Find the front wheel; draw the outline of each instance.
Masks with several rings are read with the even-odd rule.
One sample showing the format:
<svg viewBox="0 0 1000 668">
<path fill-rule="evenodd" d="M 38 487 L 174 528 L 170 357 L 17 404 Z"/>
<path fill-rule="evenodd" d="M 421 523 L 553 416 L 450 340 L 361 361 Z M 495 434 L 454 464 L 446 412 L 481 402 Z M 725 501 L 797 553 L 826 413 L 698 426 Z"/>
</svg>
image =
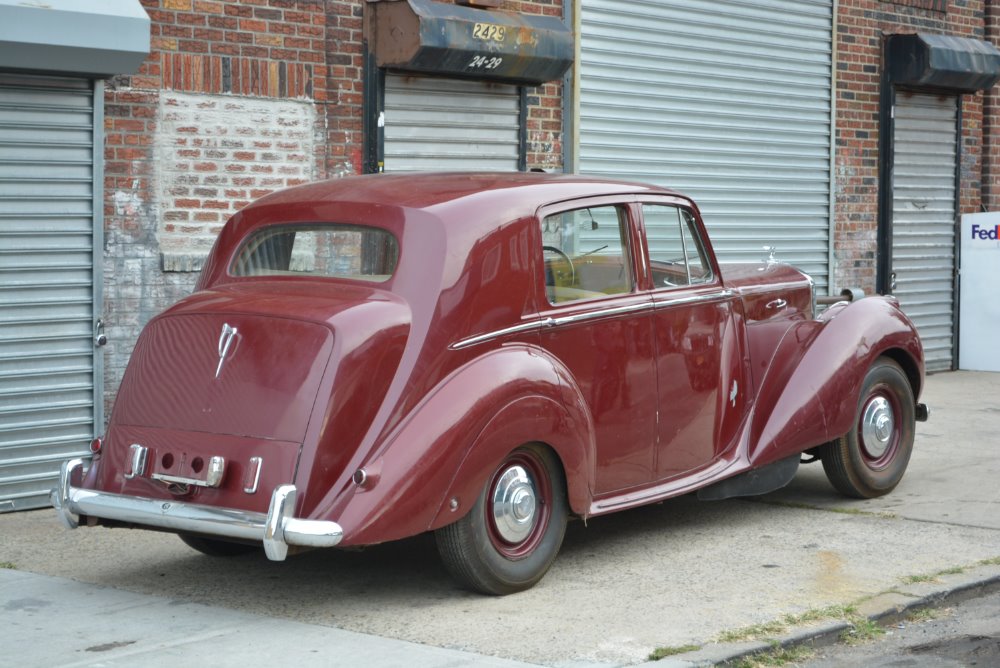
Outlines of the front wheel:
<svg viewBox="0 0 1000 668">
<path fill-rule="evenodd" d="M 567 513 L 564 479 L 561 466 L 552 452 L 543 446 L 531 445 L 517 449 L 508 455 L 488 480 L 472 509 L 462 519 L 435 532 L 437 545 L 445 566 L 455 579 L 472 590 L 491 595 L 503 595 L 526 590 L 538 582 L 550 567 L 561 545 L 565 532 Z"/>
<path fill-rule="evenodd" d="M 827 477 L 837 490 L 846 495 L 858 498 L 873 498 L 887 494 L 895 488 L 904 474 L 912 452 L 915 429 L 915 400 L 907 375 L 897 363 L 887 358 L 880 358 L 871 367 L 865 377 L 859 399 L 856 418 L 851 431 L 836 440 L 821 446 L 820 454 Z"/>
</svg>

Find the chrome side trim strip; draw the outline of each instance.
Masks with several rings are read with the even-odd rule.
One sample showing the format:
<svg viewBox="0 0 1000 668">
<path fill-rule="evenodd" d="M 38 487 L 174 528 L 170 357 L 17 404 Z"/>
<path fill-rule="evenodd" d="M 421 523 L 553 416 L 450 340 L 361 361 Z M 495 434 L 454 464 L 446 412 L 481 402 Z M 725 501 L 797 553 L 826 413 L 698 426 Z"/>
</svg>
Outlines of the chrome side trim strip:
<svg viewBox="0 0 1000 668">
<path fill-rule="evenodd" d="M 286 557 L 289 545 L 316 547 L 333 547 L 340 543 L 344 533 L 341 526 L 331 521 L 293 518 L 295 485 L 281 485 L 274 490 L 268 514 L 262 513 L 103 492 L 73 487 L 71 481 L 75 471 L 83 466 L 83 459 L 74 459 L 63 463 L 58 487 L 52 491 L 51 502 L 68 528 L 75 528 L 81 515 L 177 531 L 262 542 L 269 559 L 279 561 Z"/>
<path fill-rule="evenodd" d="M 723 301 L 731 299 L 735 294 L 732 290 L 727 289 L 717 292 L 687 297 L 665 300 L 654 301 L 653 305 L 655 309 L 669 308 L 675 306 L 688 305 L 698 303 L 709 303 L 719 301 Z"/>
<path fill-rule="evenodd" d="M 606 308 L 573 315 L 553 318 L 549 318 L 550 322 L 548 324 L 551 326 L 558 326 L 588 321 L 610 316 L 643 311 L 652 309 L 653 303 L 648 301 L 638 303 L 615 307 Z"/>
<path fill-rule="evenodd" d="M 733 297 L 734 291 L 727 289 L 719 292 L 688 297 L 657 301 L 648 301 L 600 309 L 583 313 L 558 317 L 547 317 L 513 326 L 465 338 L 449 345 L 449 349 L 458 350 L 509 335 L 551 327 L 588 321 L 621 314 L 638 312 L 687 304 L 727 300 Z"/>
<path fill-rule="evenodd" d="M 503 337 L 508 335 L 535 330 L 550 324 L 551 317 L 542 319 L 530 321 L 513 326 L 473 336 L 463 339 L 451 344 L 449 348 L 453 350 L 458 350 L 491 340 Z"/>
</svg>

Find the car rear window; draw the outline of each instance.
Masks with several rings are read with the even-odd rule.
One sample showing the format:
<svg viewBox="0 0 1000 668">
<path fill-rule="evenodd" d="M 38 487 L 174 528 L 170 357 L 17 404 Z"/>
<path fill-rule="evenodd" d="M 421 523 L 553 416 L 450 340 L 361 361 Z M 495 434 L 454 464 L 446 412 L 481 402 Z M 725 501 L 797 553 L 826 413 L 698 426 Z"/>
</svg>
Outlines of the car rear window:
<svg viewBox="0 0 1000 668">
<path fill-rule="evenodd" d="M 387 281 L 395 271 L 399 255 L 398 242 L 392 234 L 385 230 L 363 226 L 336 224 L 304 224 L 265 227 L 253 232 L 243 244 L 230 269 L 230 274 L 237 277 L 294 275 L 353 279 L 374 282 Z"/>
</svg>

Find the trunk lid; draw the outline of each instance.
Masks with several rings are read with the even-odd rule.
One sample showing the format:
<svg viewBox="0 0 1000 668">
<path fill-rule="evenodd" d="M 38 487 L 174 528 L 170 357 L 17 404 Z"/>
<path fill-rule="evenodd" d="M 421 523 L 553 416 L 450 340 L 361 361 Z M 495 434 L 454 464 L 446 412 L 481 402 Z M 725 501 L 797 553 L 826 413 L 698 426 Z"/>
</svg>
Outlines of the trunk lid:
<svg viewBox="0 0 1000 668">
<path fill-rule="evenodd" d="M 193 294 L 150 322 L 142 332 L 123 379 L 94 477 L 96 488 L 123 494 L 184 501 L 266 512 L 272 490 L 279 484 L 295 483 L 303 451 L 310 452 L 303 465 L 317 467 L 326 477 L 338 476 L 374 415 L 401 354 L 410 320 L 409 308 L 400 298 L 375 287 L 298 279 L 273 281 L 245 281 Z M 134 448 L 143 449 L 141 471 L 136 471 Z M 222 465 L 221 479 L 207 475 Z M 301 492 L 297 504 L 304 504 L 305 490 Z"/>
<path fill-rule="evenodd" d="M 302 443 L 320 382 L 333 350 L 333 331 L 321 324 L 274 316 L 240 313 L 180 313 L 158 317 L 146 327 L 135 349 L 120 390 L 113 417 L 116 424 L 233 435 Z"/>
</svg>

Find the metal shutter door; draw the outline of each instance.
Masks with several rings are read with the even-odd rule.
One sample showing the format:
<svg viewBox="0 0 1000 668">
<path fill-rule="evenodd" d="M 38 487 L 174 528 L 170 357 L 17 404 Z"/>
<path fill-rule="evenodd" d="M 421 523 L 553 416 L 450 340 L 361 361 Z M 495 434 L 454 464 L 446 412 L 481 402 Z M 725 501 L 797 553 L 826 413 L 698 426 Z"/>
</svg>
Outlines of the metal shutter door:
<svg viewBox="0 0 1000 668">
<path fill-rule="evenodd" d="M 84 80 L 0 75 L 0 511 L 48 506 L 48 491 L 56 485 L 61 461 L 88 453 L 95 422 L 95 361 L 93 339 L 94 279 L 94 105 L 93 84 Z"/>
<path fill-rule="evenodd" d="M 411 76 L 387 73 L 385 86 L 384 171 L 415 171 L 438 170 L 463 171 L 514 171 L 518 169 L 519 145 L 519 95 L 516 86 L 482 82 Z"/>
<path fill-rule="evenodd" d="M 951 369 L 953 365 L 954 313 L 955 222 L 958 97 L 905 93 L 897 93 L 894 112 L 894 128 L 892 242 L 892 270 L 895 274 L 896 287 L 893 291 L 905 312 L 918 328 L 924 347 L 926 368 L 933 371 Z"/>
<path fill-rule="evenodd" d="M 696 199 L 708 224 L 716 252 L 723 261 L 759 261 L 764 244 L 778 247 L 778 257 L 810 273 L 821 287 L 828 283 L 830 252 L 831 162 L 832 0 L 677 0 L 667 3 L 657 0 L 586 0 L 582 12 L 580 107 L 578 167 L 580 172 L 656 183 L 676 189 Z"/>
</svg>

